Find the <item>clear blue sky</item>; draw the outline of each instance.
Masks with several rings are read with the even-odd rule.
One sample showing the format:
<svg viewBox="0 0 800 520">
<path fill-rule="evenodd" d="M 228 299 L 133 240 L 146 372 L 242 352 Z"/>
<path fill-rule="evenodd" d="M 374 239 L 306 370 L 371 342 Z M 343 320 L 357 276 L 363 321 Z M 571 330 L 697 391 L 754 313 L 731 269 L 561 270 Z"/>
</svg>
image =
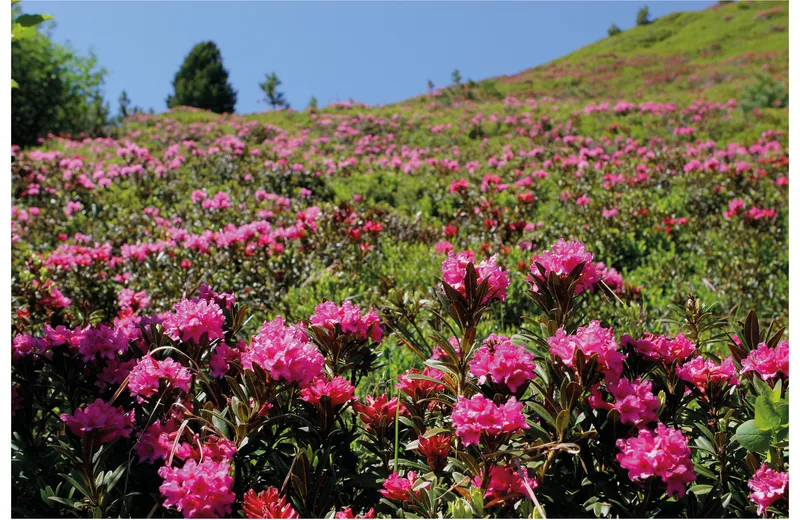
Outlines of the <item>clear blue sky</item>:
<svg viewBox="0 0 800 520">
<path fill-rule="evenodd" d="M 458 68 L 465 80 L 512 74 L 549 61 L 602 38 L 612 22 L 624 29 L 634 26 L 637 10 L 646 2 L 371 2 L 117 1 L 68 1 L 22 0 L 23 10 L 55 15 L 54 39 L 84 52 L 93 49 L 102 65 L 109 70 L 104 92 L 114 114 L 117 110 L 119 93 L 126 89 L 134 104 L 160 112 L 166 109 L 165 99 L 171 91 L 174 74 L 194 44 L 212 39 L 219 47 L 233 87 L 238 91 L 237 113 L 250 113 L 266 110 L 258 84 L 267 72 L 275 71 L 283 82 L 282 89 L 293 108 L 304 109 L 313 94 L 321 105 L 350 98 L 372 105 L 400 101 L 425 91 L 428 78 L 438 86 L 449 84 L 452 70 Z M 682 2 L 648 2 L 652 18 L 676 11 L 704 9 L 715 2 L 708 1 Z"/>
</svg>

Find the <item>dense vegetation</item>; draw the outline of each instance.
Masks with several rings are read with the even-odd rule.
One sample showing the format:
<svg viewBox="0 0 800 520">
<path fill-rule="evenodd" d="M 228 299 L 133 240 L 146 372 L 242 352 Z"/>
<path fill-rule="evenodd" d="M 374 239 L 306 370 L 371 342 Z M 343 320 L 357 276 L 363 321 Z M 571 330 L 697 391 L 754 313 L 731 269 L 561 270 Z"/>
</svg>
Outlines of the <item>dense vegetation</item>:
<svg viewBox="0 0 800 520">
<path fill-rule="evenodd" d="M 453 85 L 396 105 L 370 108 L 355 102 L 242 116 L 178 107 L 160 115 L 132 114 L 107 138 L 54 137 L 12 156 L 12 514 L 19 516 L 427 517 L 747 517 L 788 515 L 788 192 L 787 34 L 787 6 L 739 3 L 661 18 L 614 35 L 558 61 L 508 78 L 465 83 L 456 70 Z M 274 73 L 264 83 L 265 95 L 276 108 L 284 103 Z"/>
</svg>

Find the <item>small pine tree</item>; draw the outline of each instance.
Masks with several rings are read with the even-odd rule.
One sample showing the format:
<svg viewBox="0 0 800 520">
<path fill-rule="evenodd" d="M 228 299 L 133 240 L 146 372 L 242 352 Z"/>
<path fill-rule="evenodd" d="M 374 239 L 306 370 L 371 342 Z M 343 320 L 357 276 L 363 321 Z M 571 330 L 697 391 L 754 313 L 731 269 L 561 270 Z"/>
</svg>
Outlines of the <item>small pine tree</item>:
<svg viewBox="0 0 800 520">
<path fill-rule="evenodd" d="M 461 84 L 462 78 L 462 77 L 459 70 L 455 69 L 452 73 L 452 80 L 454 84 L 459 85 Z"/>
<path fill-rule="evenodd" d="M 310 100 L 308 105 L 310 110 L 315 111 L 318 109 L 318 102 L 316 97 L 312 96 Z"/>
<path fill-rule="evenodd" d="M 432 92 L 434 89 L 434 83 L 431 81 L 433 80 L 428 79 L 427 82 L 427 88 L 429 92 Z"/>
<path fill-rule="evenodd" d="M 638 11 L 636 21 L 637 26 L 641 26 L 646 25 L 650 23 L 649 14 L 649 8 L 646 4 Z"/>
<path fill-rule="evenodd" d="M 611 37 L 622 32 L 622 31 L 616 24 L 612 23 L 610 27 L 608 29 L 608 36 Z"/>
<path fill-rule="evenodd" d="M 168 107 L 187 106 L 210 110 L 216 113 L 233 113 L 237 95 L 228 81 L 228 72 L 223 66 L 221 54 L 218 48 L 214 42 L 209 41 L 197 44 L 189 53 L 175 76 L 173 83 L 174 91 L 166 100 Z"/>
<path fill-rule="evenodd" d="M 120 95 L 119 102 L 119 117 L 124 118 L 128 117 L 132 113 L 131 108 L 131 101 L 126 91 L 124 89 Z"/>
<path fill-rule="evenodd" d="M 289 108 L 289 105 L 285 99 L 284 94 L 276 89 L 282 84 L 275 72 L 266 75 L 266 79 L 264 82 L 259 84 L 260 87 L 264 93 L 267 101 L 273 109 L 280 108 Z"/>
</svg>

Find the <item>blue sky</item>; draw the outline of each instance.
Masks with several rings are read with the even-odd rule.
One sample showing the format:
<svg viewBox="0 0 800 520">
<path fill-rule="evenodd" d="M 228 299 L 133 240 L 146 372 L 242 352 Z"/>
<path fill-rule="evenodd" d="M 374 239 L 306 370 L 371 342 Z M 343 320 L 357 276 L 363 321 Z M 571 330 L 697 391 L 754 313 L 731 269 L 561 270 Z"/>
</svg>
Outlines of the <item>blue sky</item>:
<svg viewBox="0 0 800 520">
<path fill-rule="evenodd" d="M 171 91 L 174 74 L 194 44 L 211 39 L 219 46 L 233 86 L 238 92 L 237 113 L 250 113 L 266 110 L 258 84 L 268 72 L 275 71 L 283 82 L 282 89 L 293 108 L 304 109 L 313 94 L 321 105 L 350 98 L 370 104 L 397 102 L 425 91 L 428 78 L 438 86 L 449 84 L 452 70 L 458 68 L 465 80 L 512 74 L 549 61 L 602 38 L 612 22 L 624 29 L 634 26 L 637 10 L 646 2 L 394 2 L 140 1 L 56 1 L 22 0 L 23 10 L 55 15 L 54 39 L 84 52 L 93 49 L 102 65 L 110 71 L 104 89 L 113 113 L 117 111 L 119 94 L 126 89 L 134 104 L 160 112 L 166 109 L 165 99 Z M 704 9 L 714 1 L 649 2 L 651 18 L 677 11 Z"/>
</svg>

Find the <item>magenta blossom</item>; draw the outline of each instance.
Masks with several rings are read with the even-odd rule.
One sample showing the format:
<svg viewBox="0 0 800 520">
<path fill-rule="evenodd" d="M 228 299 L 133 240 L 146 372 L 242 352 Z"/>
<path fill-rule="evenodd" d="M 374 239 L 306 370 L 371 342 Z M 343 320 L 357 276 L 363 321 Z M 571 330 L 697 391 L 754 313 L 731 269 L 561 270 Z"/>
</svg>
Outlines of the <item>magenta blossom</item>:
<svg viewBox="0 0 800 520">
<path fill-rule="evenodd" d="M 624 336 L 621 340 L 623 344 L 631 343 L 635 351 L 645 357 L 653 360 L 660 361 L 667 365 L 687 358 L 695 352 L 696 348 L 692 342 L 680 332 L 674 339 L 669 339 L 665 336 L 646 333 L 640 340 L 634 340 L 628 336 Z"/>
<path fill-rule="evenodd" d="M 574 335 L 567 335 L 562 328 L 557 331 L 555 336 L 548 339 L 551 355 L 559 358 L 567 367 L 574 368 L 574 357 L 576 350 L 582 351 L 587 360 L 597 354 L 600 369 L 605 375 L 608 380 L 614 381 L 620 378 L 625 356 L 617 350 L 617 344 L 613 334 L 613 330 L 602 328 L 597 320 L 590 322 L 589 327 L 579 327 Z"/>
<path fill-rule="evenodd" d="M 326 377 L 319 376 L 307 387 L 302 390 L 301 395 L 301 399 L 315 406 L 319 406 L 322 399 L 327 398 L 332 406 L 338 406 L 346 403 L 355 400 L 354 392 L 355 388 L 349 381 L 338 375 L 329 381 Z"/>
<path fill-rule="evenodd" d="M 72 415 L 64 413 L 60 417 L 74 435 L 83 438 L 90 432 L 95 432 L 94 442 L 98 448 L 100 444 L 104 444 L 121 437 L 128 438 L 132 431 L 132 412 L 127 414 L 121 406 L 115 407 L 98 398 L 92 403 L 83 408 L 76 409 Z"/>
<path fill-rule="evenodd" d="M 533 361 L 533 356 L 525 347 L 513 345 L 508 337 L 491 334 L 483 343 L 469 363 L 470 371 L 473 375 L 477 376 L 480 384 L 484 384 L 489 379 L 497 384 L 505 384 L 512 393 L 516 392 L 518 388 L 534 377 L 534 371 L 536 367 Z"/>
<path fill-rule="evenodd" d="M 316 306 L 315 313 L 310 319 L 311 325 L 324 328 L 333 331 L 337 324 L 345 334 L 353 333 L 361 339 L 369 338 L 376 342 L 381 342 L 383 333 L 377 312 L 372 308 L 361 317 L 360 308 L 349 301 L 344 301 L 340 307 L 329 300 Z"/>
<path fill-rule="evenodd" d="M 460 437 L 466 446 L 479 444 L 481 433 L 493 437 L 506 433 L 515 433 L 522 429 L 529 428 L 522 412 L 523 404 L 512 397 L 504 404 L 499 406 L 479 393 L 470 399 L 462 397 L 456 402 L 451 417 L 456 434 Z"/>
<path fill-rule="evenodd" d="M 573 240 L 568 242 L 561 238 L 550 249 L 535 255 L 530 269 L 529 282 L 533 282 L 533 278 L 543 280 L 553 272 L 559 277 L 567 277 L 580 263 L 584 263 L 576 289 L 576 294 L 593 289 L 596 283 L 600 280 L 601 276 L 593 262 L 593 255 L 587 251 L 583 243 Z M 543 276 L 536 263 L 541 264 L 545 271 Z"/>
<path fill-rule="evenodd" d="M 788 498 L 789 472 L 778 472 L 763 463 L 748 483 L 748 486 L 752 492 L 749 496 L 751 502 L 757 505 L 757 514 L 761 515 L 765 513 L 767 508 L 782 498 Z"/>
<path fill-rule="evenodd" d="M 174 307 L 175 313 L 167 313 L 164 319 L 164 326 L 168 334 L 175 340 L 200 342 L 203 335 L 207 335 L 209 341 L 225 337 L 222 328 L 225 322 L 224 315 L 221 308 L 215 303 L 200 299 L 194 300 L 183 299 Z"/>
<path fill-rule="evenodd" d="M 140 403 L 159 392 L 162 379 L 168 387 L 181 389 L 185 392 L 189 391 L 192 380 L 192 376 L 188 369 L 171 358 L 156 360 L 149 353 L 140 359 L 130 372 L 128 386 L 131 396 L 136 396 Z"/>
<path fill-rule="evenodd" d="M 607 388 L 608 392 L 612 395 L 615 401 L 613 405 L 605 401 L 599 391 L 599 385 L 595 385 L 592 389 L 592 394 L 588 400 L 590 405 L 595 409 L 616 410 L 619 414 L 621 423 L 642 427 L 658 419 L 657 411 L 660 406 L 660 402 L 652 392 L 652 384 L 648 381 L 637 380 L 632 382 L 622 377 L 619 381 L 608 383 Z"/>
<path fill-rule="evenodd" d="M 219 462 L 208 459 L 198 464 L 195 460 L 188 460 L 181 469 L 165 466 L 159 469 L 158 473 L 164 481 L 159 490 L 165 498 L 164 507 L 174 507 L 183 514 L 184 518 L 212 518 L 230 515 L 236 496 L 232 491 L 233 478 L 230 474 L 230 465 L 226 462 Z"/>
<path fill-rule="evenodd" d="M 693 385 L 699 389 L 705 395 L 708 383 L 721 384 L 738 385 L 739 381 L 736 375 L 736 370 L 732 357 L 725 359 L 720 366 L 711 360 L 705 360 L 701 357 L 696 357 L 676 369 L 676 373 L 679 378 Z"/>
<path fill-rule="evenodd" d="M 442 263 L 442 275 L 444 282 L 452 287 L 462 295 L 466 295 L 465 279 L 468 265 L 472 263 L 476 272 L 478 286 L 487 279 L 488 290 L 486 295 L 481 303 L 486 303 L 494 299 L 506 301 L 506 289 L 510 283 L 507 276 L 507 272 L 500 267 L 496 265 L 496 255 L 477 263 L 475 255 L 472 251 L 463 251 L 456 254 L 449 250 L 448 256 Z"/>
<path fill-rule="evenodd" d="M 252 338 L 250 347 L 242 353 L 241 359 L 244 369 L 250 369 L 253 363 L 259 364 L 275 381 L 283 380 L 290 383 L 295 382 L 299 383 L 301 387 L 305 387 L 322 372 L 324 361 L 323 356 L 313 344 L 309 342 L 305 330 L 297 325 L 285 325 L 282 317 L 278 317 L 270 322 L 264 322 L 258 334 Z"/>
<path fill-rule="evenodd" d="M 619 439 L 616 444 L 619 452 L 616 457 L 622 468 L 628 470 L 628 477 L 634 481 L 647 479 L 651 477 L 659 477 L 667 486 L 666 490 L 668 495 L 676 494 L 680 497 L 685 496 L 685 484 L 695 481 L 696 477 L 687 438 L 677 429 L 668 428 L 663 424 L 659 423 L 656 429 L 652 431 L 645 429 L 639 431 L 637 436 L 626 439 Z"/>
<path fill-rule="evenodd" d="M 760 343 L 757 348 L 751 351 L 746 358 L 742 360 L 742 373 L 751 372 L 756 372 L 760 378 L 766 381 L 778 377 L 779 372 L 788 378 L 789 376 L 789 345 L 787 341 L 782 341 L 774 348 L 770 348 L 764 343 Z"/>
</svg>

